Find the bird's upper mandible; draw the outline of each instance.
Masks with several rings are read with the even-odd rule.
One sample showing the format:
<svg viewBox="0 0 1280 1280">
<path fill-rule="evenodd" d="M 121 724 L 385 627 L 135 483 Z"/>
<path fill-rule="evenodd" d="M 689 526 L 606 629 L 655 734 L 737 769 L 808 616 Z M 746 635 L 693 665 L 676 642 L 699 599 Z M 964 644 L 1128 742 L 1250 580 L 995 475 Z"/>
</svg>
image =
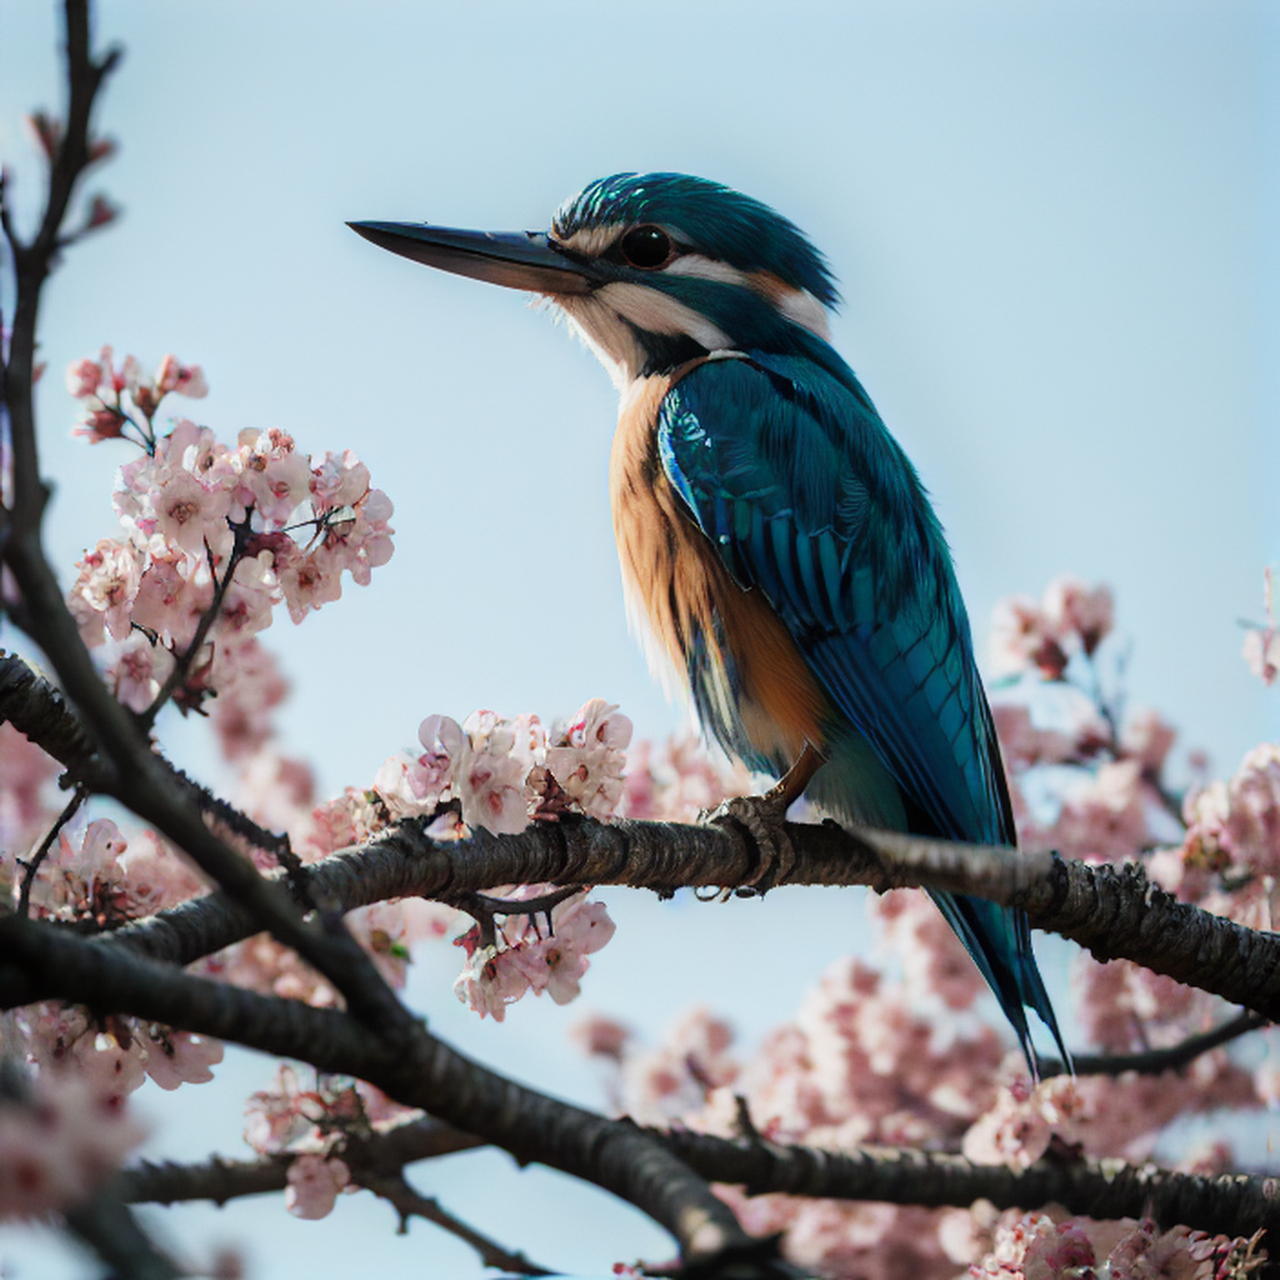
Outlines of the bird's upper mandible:
<svg viewBox="0 0 1280 1280">
<path fill-rule="evenodd" d="M 352 223 L 353 228 L 378 245 L 437 268 L 552 297 L 604 362 L 621 388 L 636 378 L 669 371 L 712 351 L 757 349 L 788 350 L 798 328 L 825 341 L 828 309 L 838 301 L 833 278 L 822 256 L 793 224 L 757 200 L 705 179 L 676 174 L 620 174 L 595 181 L 557 210 L 548 233 L 483 233 L 404 223 Z"/>
</svg>

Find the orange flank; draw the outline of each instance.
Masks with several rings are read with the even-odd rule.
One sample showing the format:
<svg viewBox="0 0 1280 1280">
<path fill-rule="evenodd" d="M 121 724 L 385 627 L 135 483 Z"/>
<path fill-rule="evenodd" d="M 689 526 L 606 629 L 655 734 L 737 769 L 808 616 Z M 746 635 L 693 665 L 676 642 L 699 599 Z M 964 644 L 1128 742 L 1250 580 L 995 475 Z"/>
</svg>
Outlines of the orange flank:
<svg viewBox="0 0 1280 1280">
<path fill-rule="evenodd" d="M 744 591 L 732 578 L 709 539 L 684 510 L 663 469 L 658 455 L 656 427 L 660 404 L 674 382 L 702 362 L 701 358 L 671 373 L 638 380 L 624 398 L 611 456 L 611 494 L 614 524 L 625 589 L 632 604 L 641 606 L 656 642 L 682 673 L 686 668 L 689 648 L 699 634 L 721 678 L 725 706 L 733 706 L 751 743 L 765 755 L 781 755 L 793 763 L 808 742 L 821 752 L 829 703 L 770 603 L 758 589 Z M 726 657 L 736 670 L 740 691 L 734 700 L 727 686 Z"/>
</svg>

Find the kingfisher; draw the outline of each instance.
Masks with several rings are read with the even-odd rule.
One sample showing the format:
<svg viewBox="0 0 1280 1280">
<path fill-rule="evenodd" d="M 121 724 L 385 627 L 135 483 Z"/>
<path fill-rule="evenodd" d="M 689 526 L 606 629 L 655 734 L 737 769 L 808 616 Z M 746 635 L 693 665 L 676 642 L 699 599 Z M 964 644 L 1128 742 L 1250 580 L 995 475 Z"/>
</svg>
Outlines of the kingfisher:
<svg viewBox="0 0 1280 1280">
<path fill-rule="evenodd" d="M 737 808 L 767 859 L 780 847 L 781 817 L 801 792 L 839 821 L 958 841 L 1014 847 L 1016 836 L 1006 776 L 947 542 L 916 470 L 881 419 L 857 377 L 829 342 L 828 316 L 840 300 L 826 259 L 794 224 L 757 200 L 707 179 L 672 173 L 623 173 L 593 181 L 558 209 L 547 232 L 495 233 L 398 222 L 353 222 L 351 228 L 379 247 L 435 268 L 543 296 L 560 310 L 609 371 L 622 401 L 609 464 L 613 520 L 629 611 L 648 637 L 651 662 L 683 679 L 704 729 L 747 767 L 782 778 L 756 805 Z M 976 898 L 936 892 L 931 895 L 965 945 L 1016 1033 L 1033 1075 L 1039 1071 L 1026 1011 L 1034 1011 L 1069 1061 L 1031 946 L 1026 914 Z"/>
</svg>

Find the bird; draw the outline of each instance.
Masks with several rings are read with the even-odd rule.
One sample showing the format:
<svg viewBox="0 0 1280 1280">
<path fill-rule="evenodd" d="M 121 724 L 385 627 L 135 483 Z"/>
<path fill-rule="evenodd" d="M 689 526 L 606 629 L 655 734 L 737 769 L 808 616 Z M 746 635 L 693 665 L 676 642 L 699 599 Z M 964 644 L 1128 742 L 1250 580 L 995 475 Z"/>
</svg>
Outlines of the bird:
<svg viewBox="0 0 1280 1280">
<path fill-rule="evenodd" d="M 400 222 L 362 221 L 347 224 L 374 245 L 434 268 L 543 296 L 559 309 L 606 367 L 621 396 L 609 470 L 613 520 L 629 614 L 640 621 L 653 664 L 684 682 L 704 731 L 749 768 L 782 778 L 756 809 L 734 811 L 769 846 L 788 805 L 802 793 L 839 822 L 984 845 L 1017 846 L 1009 788 L 949 549 L 923 483 L 851 368 L 831 345 L 828 318 L 840 302 L 831 266 L 800 229 L 763 202 L 706 178 L 662 172 L 620 173 L 593 181 L 558 208 L 546 232 L 495 233 Z M 975 897 L 930 892 L 994 993 L 1035 1077 L 1041 1069 L 1026 1012 L 1034 1012 L 1070 1063 L 1032 948 L 1026 914 Z"/>
</svg>

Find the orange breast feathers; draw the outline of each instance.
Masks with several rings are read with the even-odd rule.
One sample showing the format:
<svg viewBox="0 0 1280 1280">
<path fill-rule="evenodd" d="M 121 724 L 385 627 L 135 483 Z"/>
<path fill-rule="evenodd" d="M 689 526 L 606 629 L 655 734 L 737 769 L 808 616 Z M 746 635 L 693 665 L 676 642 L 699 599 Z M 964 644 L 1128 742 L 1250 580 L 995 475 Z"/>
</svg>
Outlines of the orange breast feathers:
<svg viewBox="0 0 1280 1280">
<path fill-rule="evenodd" d="M 690 649 L 699 635 L 714 665 L 723 704 L 735 714 L 752 745 L 765 754 L 796 760 L 807 741 L 820 751 L 829 703 L 790 636 L 759 588 L 743 591 L 731 577 L 711 542 L 685 511 L 663 470 L 658 454 L 656 428 L 660 404 L 673 382 L 694 366 L 690 364 L 672 376 L 654 376 L 634 382 L 623 400 L 611 455 L 611 493 L 614 527 L 629 610 L 649 624 L 651 664 L 666 658 L 685 682 Z M 737 674 L 738 693 L 731 691 L 726 668 L 730 660 Z"/>
</svg>

